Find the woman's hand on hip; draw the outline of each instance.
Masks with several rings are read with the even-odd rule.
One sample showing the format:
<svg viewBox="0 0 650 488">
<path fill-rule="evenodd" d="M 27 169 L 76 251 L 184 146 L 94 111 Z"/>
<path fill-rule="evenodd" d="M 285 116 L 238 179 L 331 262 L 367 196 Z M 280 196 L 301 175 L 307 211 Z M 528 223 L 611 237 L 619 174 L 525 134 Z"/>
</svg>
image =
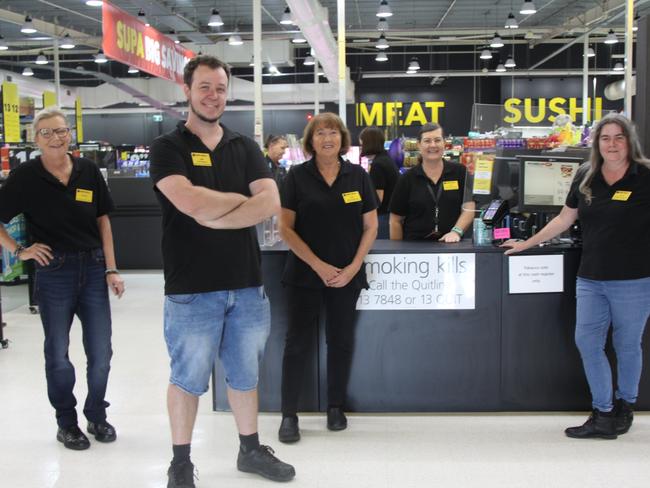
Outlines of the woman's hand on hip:
<svg viewBox="0 0 650 488">
<path fill-rule="evenodd" d="M 119 273 L 110 273 L 106 275 L 106 279 L 109 289 L 120 299 L 125 290 L 125 286 L 124 281 Z"/>
<path fill-rule="evenodd" d="M 21 251 L 18 258 L 23 261 L 33 259 L 42 266 L 47 266 L 53 258 L 52 249 L 48 245 L 40 243 L 35 243 Z"/>
</svg>

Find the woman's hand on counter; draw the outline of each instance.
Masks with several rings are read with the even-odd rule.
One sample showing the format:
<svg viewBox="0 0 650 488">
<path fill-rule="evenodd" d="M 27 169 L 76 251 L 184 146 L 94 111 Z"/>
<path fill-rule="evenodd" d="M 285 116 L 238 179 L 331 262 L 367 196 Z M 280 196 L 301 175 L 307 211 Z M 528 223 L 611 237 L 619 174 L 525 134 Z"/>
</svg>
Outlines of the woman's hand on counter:
<svg viewBox="0 0 650 488">
<path fill-rule="evenodd" d="M 521 252 L 531 247 L 524 241 L 513 239 L 509 239 L 498 247 L 508 248 L 503 254 L 508 255 Z"/>
<path fill-rule="evenodd" d="M 323 261 L 319 261 L 313 268 L 313 269 L 318 275 L 326 286 L 330 286 L 329 282 L 338 276 L 341 271 L 341 269 L 331 265 Z"/>
<path fill-rule="evenodd" d="M 458 242 L 461 240 L 461 236 L 456 232 L 454 231 L 450 231 L 442 236 L 439 240 L 439 242 L 452 243 Z"/>
<path fill-rule="evenodd" d="M 343 268 L 337 276 L 327 282 L 327 286 L 335 288 L 341 288 L 345 286 L 355 277 L 359 270 L 359 268 L 351 264 Z"/>
</svg>

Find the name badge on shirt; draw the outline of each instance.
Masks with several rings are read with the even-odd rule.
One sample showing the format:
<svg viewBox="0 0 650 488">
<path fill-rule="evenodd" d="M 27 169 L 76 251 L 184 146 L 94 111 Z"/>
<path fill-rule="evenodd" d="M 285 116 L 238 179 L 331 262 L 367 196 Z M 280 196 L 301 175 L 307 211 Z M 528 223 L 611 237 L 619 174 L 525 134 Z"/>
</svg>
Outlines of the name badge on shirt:
<svg viewBox="0 0 650 488">
<path fill-rule="evenodd" d="M 454 190 L 458 190 L 459 188 L 459 183 L 456 179 L 451 181 L 443 181 L 443 188 L 445 191 Z"/>
<path fill-rule="evenodd" d="M 348 204 L 362 201 L 361 194 L 357 191 L 352 192 L 341 193 L 343 198 L 345 203 Z"/>
<path fill-rule="evenodd" d="M 616 191 L 612 197 L 612 200 L 619 201 L 627 201 L 633 192 L 629 191 Z"/>
<path fill-rule="evenodd" d="M 205 153 L 191 152 L 192 162 L 195 167 L 196 166 L 211 167 L 212 163 L 211 158 L 209 153 Z"/>
<path fill-rule="evenodd" d="M 75 200 L 78 201 L 88 203 L 92 203 L 93 199 L 93 191 L 84 189 L 77 188 L 76 191 L 75 196 Z"/>
</svg>

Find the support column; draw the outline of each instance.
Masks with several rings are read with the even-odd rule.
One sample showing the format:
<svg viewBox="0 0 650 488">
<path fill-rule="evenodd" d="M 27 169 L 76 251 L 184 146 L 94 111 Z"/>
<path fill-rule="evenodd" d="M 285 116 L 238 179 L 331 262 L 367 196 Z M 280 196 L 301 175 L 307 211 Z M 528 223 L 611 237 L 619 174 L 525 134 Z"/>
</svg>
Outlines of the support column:
<svg viewBox="0 0 650 488">
<path fill-rule="evenodd" d="M 338 44 L 338 84 L 339 106 L 339 115 L 345 125 L 346 123 L 346 115 L 347 111 L 346 96 L 346 81 L 345 77 L 346 73 L 346 42 L 345 35 L 346 31 L 345 24 L 345 0 L 337 0 Z"/>
<path fill-rule="evenodd" d="M 638 20 L 637 42 L 636 43 L 637 52 L 636 75 L 636 95 L 634 99 L 633 121 L 635 122 L 644 152 L 646 156 L 650 155 L 650 115 L 648 112 L 650 101 L 650 37 L 649 33 L 650 23 L 650 16 L 645 16 Z"/>
<path fill-rule="evenodd" d="M 262 31 L 261 8 L 261 0 L 253 0 L 253 45 L 254 67 L 254 138 L 261 148 L 264 144 L 263 123 L 263 103 L 262 80 Z"/>
</svg>

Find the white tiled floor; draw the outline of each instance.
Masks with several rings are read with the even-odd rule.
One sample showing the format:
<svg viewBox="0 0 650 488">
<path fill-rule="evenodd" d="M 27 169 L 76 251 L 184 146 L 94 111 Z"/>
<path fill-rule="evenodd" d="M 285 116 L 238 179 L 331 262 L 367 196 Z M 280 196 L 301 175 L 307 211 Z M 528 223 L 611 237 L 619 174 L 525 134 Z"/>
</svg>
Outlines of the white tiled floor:
<svg viewBox="0 0 650 488">
<path fill-rule="evenodd" d="M 338 433 L 327 432 L 323 415 L 301 415 L 302 441 L 295 445 L 281 445 L 275 438 L 280 417 L 275 414 L 260 415 L 261 440 L 272 445 L 281 458 L 296 465 L 297 475 L 291 486 L 315 488 L 423 488 L 435 487 L 566 488 L 650 487 L 650 414 L 638 414 L 631 432 L 615 441 L 578 441 L 564 438 L 563 427 L 583 422 L 584 414 L 350 415 L 349 429 Z M 11 340 L 10 348 L 0 351 L 0 487 L 5 488 L 141 488 L 166 487 L 166 471 L 171 454 L 165 403 L 168 362 L 162 335 L 162 276 L 155 274 L 126 274 L 127 292 L 122 301 L 113 300 L 114 354 L 108 397 L 112 404 L 108 415 L 120 432 L 117 443 L 105 445 L 94 442 L 88 451 L 70 452 L 54 439 L 56 430 L 53 414 L 46 398 L 40 320 L 23 306 L 4 314 L 6 337 Z M 199 470 L 198 487 L 241 488 L 263 486 L 273 483 L 236 471 L 235 460 L 238 443 L 231 415 L 211 412 L 210 394 L 206 394 L 201 403 L 193 447 L 193 459 Z M 78 379 L 83 379 L 83 356 L 78 326 L 73 329 L 71 356 L 77 367 Z M 78 381 L 78 398 L 84 399 L 84 381 Z"/>
</svg>

